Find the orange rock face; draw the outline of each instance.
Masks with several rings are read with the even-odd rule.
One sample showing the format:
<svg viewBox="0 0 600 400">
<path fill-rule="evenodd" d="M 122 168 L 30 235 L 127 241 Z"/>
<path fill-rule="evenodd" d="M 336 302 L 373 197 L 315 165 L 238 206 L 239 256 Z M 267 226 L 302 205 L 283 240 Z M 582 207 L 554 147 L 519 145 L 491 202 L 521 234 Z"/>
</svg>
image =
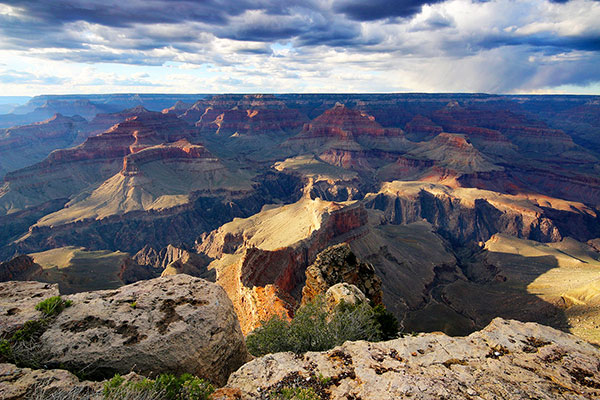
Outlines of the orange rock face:
<svg viewBox="0 0 600 400">
<path fill-rule="evenodd" d="M 300 303 L 301 293 L 305 278 L 305 270 L 316 257 L 319 252 L 335 241 L 351 241 L 365 233 L 367 218 L 366 210 L 359 206 L 339 207 L 322 216 L 321 227 L 303 240 L 288 246 L 273 250 L 267 250 L 243 244 L 239 237 L 216 231 L 204 237 L 203 242 L 199 244 L 198 249 L 221 260 L 216 261 L 217 283 L 224 287 L 233 303 L 244 333 L 248 333 L 273 315 L 283 315 L 290 318 Z M 226 252 L 233 253 L 233 258 Z"/>
</svg>

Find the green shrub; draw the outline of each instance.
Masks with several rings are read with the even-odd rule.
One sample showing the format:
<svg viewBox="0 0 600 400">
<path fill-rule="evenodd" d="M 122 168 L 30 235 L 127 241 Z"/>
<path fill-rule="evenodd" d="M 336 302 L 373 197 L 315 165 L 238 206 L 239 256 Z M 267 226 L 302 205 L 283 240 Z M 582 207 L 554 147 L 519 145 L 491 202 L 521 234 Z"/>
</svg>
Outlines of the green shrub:
<svg viewBox="0 0 600 400">
<path fill-rule="evenodd" d="M 366 303 L 362 303 L 357 305 L 348 305 L 343 302 L 338 305 L 330 322 L 330 334 L 336 340 L 336 345 L 341 344 L 346 341 L 354 341 L 359 340 L 376 341 L 381 340 L 381 334 L 380 327 L 376 319 L 373 308 Z"/>
<path fill-rule="evenodd" d="M 13 333 L 13 335 L 7 339 L 0 341 L 0 360 L 4 360 L 15 364 L 20 367 L 39 368 L 41 363 L 42 355 L 39 339 L 45 330 L 47 325 L 47 319 L 40 320 L 31 320 L 26 322 L 22 328 Z"/>
<path fill-rule="evenodd" d="M 55 316 L 59 314 L 66 308 L 72 305 L 72 300 L 64 300 L 59 296 L 55 296 L 44 300 L 39 303 L 35 306 L 35 309 L 42 312 L 46 317 L 50 317 Z"/>
<path fill-rule="evenodd" d="M 260 327 L 249 334 L 246 339 L 247 346 L 251 354 L 258 356 L 274 352 L 291 351 L 298 353 L 309 351 L 322 351 L 330 349 L 347 341 L 363 340 L 374 341 L 391 338 L 397 336 L 397 319 L 382 306 L 372 307 L 365 303 L 356 305 L 342 303 L 337 306 L 333 313 L 327 311 L 323 298 L 319 296 L 299 309 L 292 320 L 288 322 L 280 317 L 276 316 L 267 321 Z"/>
<path fill-rule="evenodd" d="M 304 388 L 296 387 L 290 388 L 286 387 L 275 391 L 274 391 L 269 394 L 269 398 L 273 400 L 319 400 L 322 398 L 311 388 Z"/>
<path fill-rule="evenodd" d="M 0 340 L 0 360 L 3 360 L 12 361 L 13 357 L 12 351 L 12 347 L 9 341 L 2 339 L 4 340 Z"/>
<path fill-rule="evenodd" d="M 398 319 L 381 304 L 379 304 L 373 308 L 376 320 L 379 324 L 381 333 L 382 340 L 388 340 L 393 339 L 398 337 L 399 325 Z"/>
<path fill-rule="evenodd" d="M 269 353 L 278 352 L 289 351 L 289 340 L 288 336 L 289 332 L 289 322 L 278 316 L 275 316 L 262 324 L 262 326 L 254 331 L 246 337 L 246 343 L 250 353 L 257 356 Z"/>
<path fill-rule="evenodd" d="M 170 374 L 161 374 L 155 380 L 146 378 L 136 381 L 124 381 L 126 380 L 118 374 L 104 384 L 104 398 L 108 400 L 126 400 L 136 398 L 164 400 L 207 400 L 212 392 L 214 391 L 214 387 L 207 381 L 194 376 L 190 374 L 184 374 L 178 377 Z"/>
<path fill-rule="evenodd" d="M 326 350 L 335 346 L 336 342 L 330 331 L 330 325 L 328 321 L 330 314 L 327 310 L 323 298 L 319 296 L 299 309 L 296 313 L 290 324 L 287 337 L 288 341 L 288 347 L 287 351 L 292 351 L 298 353 L 309 351 L 321 351 Z"/>
</svg>

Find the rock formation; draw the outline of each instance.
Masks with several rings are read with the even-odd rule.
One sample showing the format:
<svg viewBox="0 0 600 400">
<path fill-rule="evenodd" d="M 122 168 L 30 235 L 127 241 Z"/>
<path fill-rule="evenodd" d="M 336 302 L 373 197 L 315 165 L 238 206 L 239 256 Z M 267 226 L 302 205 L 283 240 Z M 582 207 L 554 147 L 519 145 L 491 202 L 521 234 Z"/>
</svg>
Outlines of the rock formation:
<svg viewBox="0 0 600 400">
<path fill-rule="evenodd" d="M 242 326 L 242 330 L 246 333 L 257 327 L 263 321 L 274 315 L 282 315 L 290 317 L 300 302 L 306 267 L 315 259 L 318 253 L 334 241 L 349 240 L 364 233 L 367 215 L 365 210 L 357 204 L 345 206 L 341 204 L 303 197 L 298 203 L 264 210 L 255 216 L 242 220 L 235 220 L 202 237 L 197 246 L 197 251 L 215 259 L 208 267 L 217 271 L 217 283 L 223 286 L 232 300 Z"/>
<path fill-rule="evenodd" d="M 349 244 L 343 243 L 328 248 L 320 253 L 313 264 L 306 269 L 306 282 L 302 292 L 302 303 L 304 304 L 312 300 L 318 295 L 325 295 L 335 285 L 341 283 L 345 283 L 353 285 L 371 301 L 375 304 L 382 304 L 381 280 L 375 273 L 373 266 L 359 261 L 356 256 L 351 250 Z"/>
<path fill-rule="evenodd" d="M 89 187 L 100 183 L 121 170 L 124 157 L 135 151 L 158 144 L 190 137 L 190 131 L 187 125 L 172 115 L 150 112 L 140 108 L 137 114 L 118 124 L 100 135 L 90 137 L 82 144 L 74 148 L 57 150 L 53 152 L 42 162 L 8 174 L 5 178 L 5 184 L 0 193 L 0 213 L 4 214 L 40 204 L 53 199 L 70 197 Z M 63 182 L 59 186 L 56 182 Z"/>
<path fill-rule="evenodd" d="M 14 127 L 0 130 L 0 179 L 8 172 L 14 171 L 34 164 L 43 160 L 54 150 L 73 146 L 81 143 L 88 136 L 87 123 L 81 116 L 67 117 L 56 113 L 53 117 L 44 121 L 28 125 Z"/>
<path fill-rule="evenodd" d="M 445 234 L 462 242 L 471 241 L 487 241 L 494 233 L 499 232 L 544 242 L 558 241 L 563 237 L 572 236 L 587 240 L 597 233 L 587 231 L 586 224 L 596 224 L 597 215 L 595 210 L 581 203 L 555 199 L 540 195 L 509 195 L 483 190 L 464 188 L 454 188 L 444 185 L 420 182 L 394 181 L 383 185 L 380 193 L 368 194 L 365 198 L 365 207 L 384 211 L 387 220 L 394 224 L 403 224 L 425 219 Z M 560 210 L 562 218 L 571 219 L 572 223 L 557 225 L 549 210 Z"/>
<path fill-rule="evenodd" d="M 234 373 L 221 393 L 230 393 L 230 400 L 236 392 L 239 399 L 267 399 L 270 393 L 286 388 L 300 387 L 311 388 L 323 398 L 338 399 L 358 398 L 368 400 L 411 398 L 420 399 L 445 398 L 503 398 L 592 399 L 600 396 L 600 373 L 598 369 L 599 350 L 575 337 L 541 325 L 496 319 L 486 328 L 467 337 L 453 338 L 438 333 L 424 334 L 378 343 L 350 342 L 326 352 L 309 352 L 299 357 L 291 353 L 271 354 L 252 361 Z"/>
<path fill-rule="evenodd" d="M 354 285 L 346 283 L 337 283 L 326 290 L 324 298 L 327 308 L 331 313 L 339 304 L 353 305 L 357 305 L 368 302 L 368 300 L 361 290 Z"/>
<path fill-rule="evenodd" d="M 0 282 L 0 338 L 4 338 L 18 329 L 27 321 L 40 318 L 42 314 L 35 309 L 35 305 L 48 298 L 59 295 L 58 285 L 31 281 L 21 282 L 7 281 L 9 282 Z"/>
<path fill-rule="evenodd" d="M 408 145 L 401 129 L 384 128 L 376 122 L 374 117 L 362 111 L 348 108 L 341 104 L 337 104 L 334 108 L 328 110 L 305 126 L 299 134 L 289 139 L 280 146 L 286 151 L 295 154 L 311 153 L 318 155 L 325 162 L 348 169 L 371 170 L 380 166 L 396 152 L 405 150 Z"/>
<path fill-rule="evenodd" d="M 35 263 L 33 259 L 25 254 L 21 256 L 18 256 L 9 261 L 0 263 L 0 282 L 11 281 L 28 281 L 39 280 L 44 277 L 44 272 L 41 266 Z"/>
</svg>

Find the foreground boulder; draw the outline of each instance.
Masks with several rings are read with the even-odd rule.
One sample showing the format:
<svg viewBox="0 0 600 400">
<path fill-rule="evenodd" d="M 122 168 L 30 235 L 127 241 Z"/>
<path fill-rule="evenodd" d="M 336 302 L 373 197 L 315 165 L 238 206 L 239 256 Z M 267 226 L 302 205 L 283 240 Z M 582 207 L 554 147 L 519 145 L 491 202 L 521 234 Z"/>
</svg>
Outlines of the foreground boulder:
<svg viewBox="0 0 600 400">
<path fill-rule="evenodd" d="M 310 352 L 300 356 L 289 353 L 271 354 L 250 362 L 231 375 L 227 387 L 215 394 L 234 393 L 238 396 L 228 398 L 256 399 L 268 398 L 269 394 L 287 387 L 304 387 L 313 390 L 323 398 L 336 399 L 446 399 L 466 398 L 477 399 L 527 398 L 548 399 L 591 399 L 600 397 L 600 350 L 576 337 L 535 323 L 526 323 L 496 318 L 486 328 L 467 337 L 454 337 L 433 333 L 376 343 L 362 342 L 350 342 L 327 352 Z"/>
<path fill-rule="evenodd" d="M 123 374 L 134 371 L 147 376 L 163 373 L 183 374 L 190 373 L 210 380 L 217 384 L 224 384 L 228 376 L 245 362 L 248 356 L 241 330 L 231 302 L 221 287 L 205 280 L 182 274 L 139 282 L 113 290 L 80 293 L 63 297 L 72 301 L 71 305 L 54 318 L 40 338 L 40 352 L 44 365 L 78 371 L 94 379 L 110 377 L 115 373 Z M 14 291 L 20 291 L 19 287 L 30 285 L 30 282 L 11 282 Z"/>
</svg>

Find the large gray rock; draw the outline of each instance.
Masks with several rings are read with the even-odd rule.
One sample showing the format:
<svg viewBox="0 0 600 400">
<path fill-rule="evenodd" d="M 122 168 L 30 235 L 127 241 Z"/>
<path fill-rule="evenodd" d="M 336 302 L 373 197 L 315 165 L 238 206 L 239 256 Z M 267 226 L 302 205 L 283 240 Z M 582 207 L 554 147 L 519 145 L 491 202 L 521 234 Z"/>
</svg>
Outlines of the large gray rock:
<svg viewBox="0 0 600 400">
<path fill-rule="evenodd" d="M 286 386 L 298 386 L 311 387 L 325 398 L 374 400 L 397 399 L 518 399 L 531 398 L 552 400 L 557 399 L 600 399 L 600 350 L 576 337 L 538 324 L 504 320 L 496 318 L 488 327 L 467 337 L 453 337 L 433 333 L 376 343 L 362 342 L 349 342 L 328 352 L 309 352 L 300 357 L 290 353 L 279 353 L 265 356 L 250 362 L 231 375 L 227 387 L 221 392 L 239 393 L 242 399 L 266 399 L 268 393 Z"/>
<path fill-rule="evenodd" d="M 231 302 L 221 287 L 205 280 L 182 274 L 142 281 L 113 290 L 80 293 L 62 297 L 72 300 L 72 305 L 50 322 L 49 326 L 40 339 L 43 363 L 50 367 L 61 366 L 73 371 L 81 371 L 94 378 L 109 377 L 116 372 L 124 374 L 133 370 L 146 376 L 164 372 L 177 374 L 188 373 L 207 378 L 218 384 L 224 384 L 229 374 L 241 366 L 249 358 L 239 323 Z M 15 301 L 15 307 L 23 308 L 22 314 L 32 318 L 40 318 L 37 312 L 31 312 L 38 301 L 53 293 L 55 286 L 26 282 L 12 282 L 4 294 Z M 21 303 L 14 299 L 21 293 L 29 300 Z M 0 302 L 6 309 L 6 300 L 1 298 Z"/>
<path fill-rule="evenodd" d="M 207 378 L 218 384 L 224 383 L 229 375 L 245 362 L 248 356 L 240 326 L 231 302 L 222 287 L 201 279 L 182 274 L 139 282 L 111 291 L 89 292 L 68 296 L 74 304 L 64 311 L 44 334 L 41 339 L 51 351 L 50 362 L 91 370 L 112 370 L 124 373 L 132 370 L 145 375 L 164 372 L 179 373 L 190 373 Z"/>
</svg>

